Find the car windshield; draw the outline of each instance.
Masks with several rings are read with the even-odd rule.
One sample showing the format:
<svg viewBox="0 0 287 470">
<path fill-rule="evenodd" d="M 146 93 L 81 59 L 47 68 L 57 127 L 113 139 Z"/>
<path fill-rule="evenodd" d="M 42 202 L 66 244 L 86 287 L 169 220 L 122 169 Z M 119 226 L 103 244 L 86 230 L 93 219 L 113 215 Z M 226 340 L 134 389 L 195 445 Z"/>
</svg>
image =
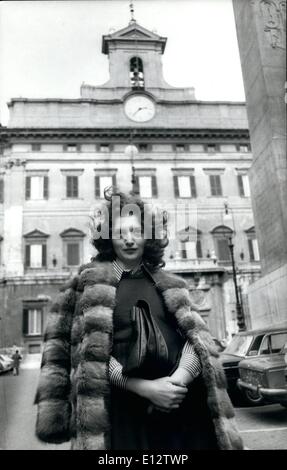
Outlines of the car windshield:
<svg viewBox="0 0 287 470">
<path fill-rule="evenodd" d="M 242 356 L 246 356 L 253 339 L 253 336 L 243 336 L 237 335 L 239 336 L 234 336 L 232 340 L 225 350 L 224 353 L 233 354 L 233 355 Z"/>
</svg>

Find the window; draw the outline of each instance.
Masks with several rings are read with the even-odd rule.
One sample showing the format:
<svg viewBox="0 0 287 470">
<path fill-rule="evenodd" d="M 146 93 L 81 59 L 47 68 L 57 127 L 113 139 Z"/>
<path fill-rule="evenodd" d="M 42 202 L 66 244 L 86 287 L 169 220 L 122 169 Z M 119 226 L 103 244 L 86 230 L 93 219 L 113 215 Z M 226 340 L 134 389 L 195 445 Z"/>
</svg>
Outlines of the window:
<svg viewBox="0 0 287 470">
<path fill-rule="evenodd" d="M 78 266 L 80 263 L 80 247 L 78 242 L 67 242 L 67 265 L 70 266 Z"/>
<path fill-rule="evenodd" d="M 137 57 L 134 57 L 130 59 L 130 81 L 131 87 L 135 89 L 138 88 L 144 88 L 144 78 L 143 63 L 141 58 Z"/>
<path fill-rule="evenodd" d="M 33 144 L 31 144 L 31 149 L 34 153 L 34 151 L 36 152 L 41 150 L 41 144 L 35 143 Z"/>
<path fill-rule="evenodd" d="M 217 145 L 215 144 L 207 144 L 206 149 L 208 153 L 216 153 L 217 149 Z"/>
<path fill-rule="evenodd" d="M 2 178 L 0 178 L 0 203 L 4 203 L 4 179 Z"/>
<path fill-rule="evenodd" d="M 202 258 L 202 253 L 201 240 L 199 239 L 196 241 L 181 242 L 181 255 L 183 259 L 193 259 Z"/>
<path fill-rule="evenodd" d="M 271 349 L 272 354 L 276 354 L 280 352 L 283 348 L 287 340 L 287 331 L 286 333 L 274 334 L 273 333 L 270 337 Z"/>
<path fill-rule="evenodd" d="M 205 149 L 203 144 L 192 144 L 189 146 L 189 150 L 192 152 L 204 152 Z"/>
<path fill-rule="evenodd" d="M 70 176 L 66 176 L 66 197 L 69 198 L 78 198 L 78 176 L 72 176 L 68 175 Z"/>
<path fill-rule="evenodd" d="M 23 311 L 23 334 L 26 335 L 36 336 L 37 335 L 42 335 L 43 331 L 43 310 L 39 308 L 24 308 Z"/>
<path fill-rule="evenodd" d="M 270 337 L 268 336 L 266 336 L 263 340 L 261 345 L 260 348 L 259 354 L 262 355 L 270 354 Z"/>
<path fill-rule="evenodd" d="M 74 228 L 70 228 L 61 233 L 60 235 L 63 240 L 64 263 L 64 267 L 71 267 L 78 266 L 82 263 L 83 240 L 85 236 L 83 232 L 79 230 Z"/>
<path fill-rule="evenodd" d="M 46 265 L 46 244 L 40 243 L 31 243 L 26 245 L 25 250 L 25 263 L 26 267 L 33 268 L 38 268 L 45 267 Z"/>
<path fill-rule="evenodd" d="M 236 145 L 234 144 L 224 144 L 220 145 L 220 151 L 223 152 L 236 152 L 237 150 Z"/>
<path fill-rule="evenodd" d="M 185 152 L 186 149 L 184 144 L 176 144 L 175 147 L 176 152 Z"/>
<path fill-rule="evenodd" d="M 247 356 L 257 355 L 264 335 L 258 335 L 260 336 L 255 336 L 252 344 L 248 352 Z"/>
<path fill-rule="evenodd" d="M 249 151 L 249 145 L 247 144 L 240 144 L 238 147 L 239 152 L 246 153 L 250 152 Z"/>
<path fill-rule="evenodd" d="M 48 235 L 38 230 L 34 230 L 28 234 L 24 235 L 25 243 L 25 250 L 24 263 L 26 268 L 43 268 L 47 266 L 47 241 Z"/>
<path fill-rule="evenodd" d="M 222 175 L 214 174 L 210 174 L 209 177 L 210 180 L 211 196 L 222 196 L 221 176 Z"/>
<path fill-rule="evenodd" d="M 194 175 L 174 175 L 173 180 L 174 178 L 174 189 L 175 197 L 185 198 L 189 198 L 193 197 L 194 199 L 197 195 L 196 188 L 195 179 Z"/>
<path fill-rule="evenodd" d="M 260 259 L 258 244 L 258 243 L 257 239 L 253 238 L 255 239 L 248 239 L 250 261 L 259 261 Z"/>
<path fill-rule="evenodd" d="M 240 196 L 245 197 L 250 197 L 250 192 L 249 179 L 247 174 L 240 174 L 238 175 L 237 175 L 239 191 Z"/>
<path fill-rule="evenodd" d="M 104 176 L 96 175 L 95 178 L 95 197 L 98 198 L 104 198 L 104 190 L 112 186 L 116 186 L 116 175 L 114 174 L 112 175 L 102 175 Z"/>
<path fill-rule="evenodd" d="M 265 337 L 260 348 L 260 354 L 266 355 L 271 354 L 278 354 L 283 348 L 287 340 L 287 332 L 282 333 L 274 334 L 273 334 L 265 336 Z"/>
<path fill-rule="evenodd" d="M 139 189 L 140 196 L 144 198 L 148 198 L 157 197 L 157 184 L 156 177 L 155 175 L 147 176 L 138 176 L 137 174 L 136 179 L 136 185 Z"/>
<path fill-rule="evenodd" d="M 140 152 L 145 152 L 149 150 L 149 148 L 148 144 L 140 143 L 139 145 L 138 143 L 138 148 Z"/>
<path fill-rule="evenodd" d="M 185 229 L 178 233 L 178 238 L 181 244 L 181 257 L 184 259 L 193 259 L 202 258 L 201 234 L 201 231 L 196 229 L 192 227 L 186 227 Z"/>
<path fill-rule="evenodd" d="M 246 231 L 246 233 L 248 241 L 248 247 L 249 251 L 250 261 L 260 261 L 260 255 L 259 251 L 258 242 L 256 236 L 255 228 L 253 226 L 252 228 Z"/>
<path fill-rule="evenodd" d="M 71 153 L 74 152 L 80 151 L 80 145 L 74 144 L 65 144 L 64 147 L 64 151 L 71 152 Z"/>
<path fill-rule="evenodd" d="M 228 240 L 233 235 L 233 231 L 229 228 L 225 226 L 220 226 L 216 228 L 212 231 L 212 232 L 215 244 L 217 257 L 221 261 L 230 261 L 231 259 L 230 251 L 229 247 Z"/>
<path fill-rule="evenodd" d="M 48 189 L 49 181 L 48 176 L 36 175 L 34 176 L 26 176 L 25 183 L 25 196 L 26 200 L 35 200 L 48 199 L 48 193 L 49 187 Z"/>
<path fill-rule="evenodd" d="M 110 145 L 108 144 L 100 144 L 99 150 L 101 151 L 99 152 L 102 152 L 106 153 L 110 152 Z"/>
</svg>

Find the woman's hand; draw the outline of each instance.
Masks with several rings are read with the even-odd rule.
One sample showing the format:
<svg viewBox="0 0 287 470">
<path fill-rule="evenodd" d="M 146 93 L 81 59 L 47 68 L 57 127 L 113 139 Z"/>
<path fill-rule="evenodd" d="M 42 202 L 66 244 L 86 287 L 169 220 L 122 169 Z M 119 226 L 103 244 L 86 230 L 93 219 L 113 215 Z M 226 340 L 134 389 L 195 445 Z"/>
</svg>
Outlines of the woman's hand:
<svg viewBox="0 0 287 470">
<path fill-rule="evenodd" d="M 177 382 L 170 377 L 163 377 L 155 380 L 133 379 L 129 379 L 127 383 L 127 389 L 134 392 L 150 401 L 154 406 L 162 411 L 168 412 L 178 408 L 187 394 L 187 387 L 181 383 Z"/>
</svg>

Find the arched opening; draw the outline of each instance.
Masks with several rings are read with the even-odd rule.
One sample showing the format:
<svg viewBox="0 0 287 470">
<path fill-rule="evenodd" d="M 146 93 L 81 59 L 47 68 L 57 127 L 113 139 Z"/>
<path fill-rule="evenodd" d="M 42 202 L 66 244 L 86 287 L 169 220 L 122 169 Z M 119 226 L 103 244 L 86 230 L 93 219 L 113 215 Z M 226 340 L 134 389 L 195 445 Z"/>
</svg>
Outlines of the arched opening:
<svg viewBox="0 0 287 470">
<path fill-rule="evenodd" d="M 130 80 L 131 86 L 133 89 L 144 88 L 144 78 L 143 63 L 141 58 L 137 57 L 132 57 L 130 60 Z"/>
<path fill-rule="evenodd" d="M 229 238 L 233 236 L 233 230 L 226 226 L 222 225 L 217 227 L 212 231 L 217 258 L 221 261 L 231 261 L 231 256 L 228 241 Z"/>
</svg>

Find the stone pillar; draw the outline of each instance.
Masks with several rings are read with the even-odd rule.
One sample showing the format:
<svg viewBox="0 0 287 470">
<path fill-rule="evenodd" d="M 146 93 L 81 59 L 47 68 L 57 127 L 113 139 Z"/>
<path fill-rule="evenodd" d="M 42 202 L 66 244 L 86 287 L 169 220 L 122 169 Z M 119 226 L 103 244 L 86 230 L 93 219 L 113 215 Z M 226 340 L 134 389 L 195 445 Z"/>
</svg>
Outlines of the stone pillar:
<svg viewBox="0 0 287 470">
<path fill-rule="evenodd" d="M 21 276 L 24 274 L 23 261 L 23 211 L 24 189 L 24 168 L 25 162 L 19 159 L 9 160 L 7 166 L 5 182 L 4 209 L 4 223 L 3 246 L 3 263 L 5 266 L 5 272 L 6 276 Z"/>
<path fill-rule="evenodd" d="M 287 178 L 285 104 L 284 95 L 286 68 L 285 58 L 286 16 L 286 0 L 233 0 L 233 4 L 242 69 L 245 89 L 247 109 L 253 157 L 253 162 L 249 175 L 253 210 L 261 260 L 263 277 L 249 288 L 249 299 L 252 327 L 266 326 L 286 319 L 287 291 Z"/>
</svg>

